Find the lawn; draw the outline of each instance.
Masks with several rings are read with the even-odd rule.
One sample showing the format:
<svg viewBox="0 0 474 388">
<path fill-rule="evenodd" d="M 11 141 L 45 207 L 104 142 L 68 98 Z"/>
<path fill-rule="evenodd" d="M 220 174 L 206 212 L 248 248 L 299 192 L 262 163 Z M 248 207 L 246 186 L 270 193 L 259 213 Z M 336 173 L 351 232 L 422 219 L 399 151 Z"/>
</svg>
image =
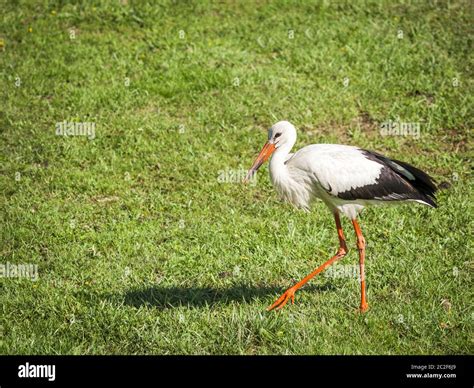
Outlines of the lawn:
<svg viewBox="0 0 474 388">
<path fill-rule="evenodd" d="M 2 1 L 0 28 L 0 220 L 0 265 L 37 265 L 37 280 L 10 275 L 0 278 L 0 354 L 473 354 L 474 348 L 471 131 L 473 127 L 473 8 L 469 1 L 228 2 L 224 3 L 119 1 Z M 296 303 L 276 312 L 265 310 L 284 290 L 333 255 L 338 243 L 332 215 L 321 202 L 308 214 L 280 201 L 263 166 L 252 185 L 242 185 L 241 179 L 266 139 L 268 127 L 280 120 L 290 120 L 298 129 L 296 148 L 313 143 L 339 143 L 357 145 L 415 165 L 427 171 L 441 186 L 438 210 L 417 205 L 369 208 L 359 219 L 368 244 L 366 264 L 369 312 L 358 314 L 360 291 L 357 277 L 351 271 L 359 262 L 350 220 L 342 220 L 351 250 L 334 271 L 321 274 L 296 294 Z M 419 127 L 419 133 L 383 135 L 380 126 L 389 121 Z M 58 123 L 89 125 L 90 132 L 58 136 Z"/>
</svg>

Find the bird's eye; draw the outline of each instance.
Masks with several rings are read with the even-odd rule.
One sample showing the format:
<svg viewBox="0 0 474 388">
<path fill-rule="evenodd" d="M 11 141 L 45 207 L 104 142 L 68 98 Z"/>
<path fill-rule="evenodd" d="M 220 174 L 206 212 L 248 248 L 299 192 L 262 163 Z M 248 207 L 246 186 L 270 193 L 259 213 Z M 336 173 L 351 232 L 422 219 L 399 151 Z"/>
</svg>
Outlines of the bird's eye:
<svg viewBox="0 0 474 388">
<path fill-rule="evenodd" d="M 274 138 L 276 139 L 277 138 L 281 136 L 282 134 L 283 133 L 279 133 L 275 134 Z"/>
</svg>

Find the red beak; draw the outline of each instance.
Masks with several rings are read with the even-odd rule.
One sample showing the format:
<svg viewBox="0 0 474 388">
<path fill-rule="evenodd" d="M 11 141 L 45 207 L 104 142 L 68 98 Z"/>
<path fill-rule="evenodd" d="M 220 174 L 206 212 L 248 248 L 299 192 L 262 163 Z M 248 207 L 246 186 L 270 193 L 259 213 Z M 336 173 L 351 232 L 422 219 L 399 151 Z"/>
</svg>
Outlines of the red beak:
<svg viewBox="0 0 474 388">
<path fill-rule="evenodd" d="M 276 148 L 274 144 L 272 143 L 267 142 L 264 146 L 255 160 L 252 166 L 248 172 L 246 178 L 244 179 L 244 183 L 246 183 L 252 178 L 254 174 L 263 163 L 266 162 L 275 150 Z"/>
</svg>

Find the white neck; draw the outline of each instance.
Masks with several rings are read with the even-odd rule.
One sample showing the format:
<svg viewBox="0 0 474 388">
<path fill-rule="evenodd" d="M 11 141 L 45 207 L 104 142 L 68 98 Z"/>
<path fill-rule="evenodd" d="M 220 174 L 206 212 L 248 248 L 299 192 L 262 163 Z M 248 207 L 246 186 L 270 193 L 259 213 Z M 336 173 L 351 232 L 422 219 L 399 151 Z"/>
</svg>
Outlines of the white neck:
<svg viewBox="0 0 474 388">
<path fill-rule="evenodd" d="M 271 158 L 269 166 L 270 174 L 273 184 L 278 186 L 280 182 L 287 180 L 289 178 L 288 169 L 285 163 L 290 152 L 295 142 L 289 142 L 282 145 L 275 150 Z"/>
</svg>

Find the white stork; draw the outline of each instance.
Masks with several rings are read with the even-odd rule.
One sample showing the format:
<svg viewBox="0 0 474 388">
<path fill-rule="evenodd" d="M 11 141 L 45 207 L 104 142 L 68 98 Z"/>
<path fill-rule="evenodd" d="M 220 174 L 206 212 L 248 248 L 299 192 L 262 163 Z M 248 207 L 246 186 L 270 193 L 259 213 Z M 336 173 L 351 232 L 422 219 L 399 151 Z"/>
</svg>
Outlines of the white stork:
<svg viewBox="0 0 474 388">
<path fill-rule="evenodd" d="M 365 251 L 365 241 L 357 220 L 357 215 L 366 206 L 371 205 L 412 201 L 437 208 L 435 193 L 437 189 L 428 175 L 422 171 L 406 163 L 388 158 L 377 153 L 352 146 L 332 144 L 315 144 L 307 146 L 292 154 L 290 152 L 297 138 L 295 126 L 286 121 L 280 121 L 270 128 L 267 141 L 248 173 L 246 179 L 250 179 L 259 167 L 272 156 L 269 169 L 272 183 L 283 199 L 298 207 L 308 211 L 315 199 L 320 198 L 334 214 L 339 241 L 339 248 L 335 255 L 281 295 L 267 310 L 280 309 L 290 300 L 294 303 L 295 292 L 316 275 L 338 260 L 344 257 L 348 251 L 340 220 L 340 213 L 350 218 L 355 230 L 359 255 L 361 294 L 360 312 L 365 312 L 368 308 L 366 293 L 364 269 Z"/>
</svg>

